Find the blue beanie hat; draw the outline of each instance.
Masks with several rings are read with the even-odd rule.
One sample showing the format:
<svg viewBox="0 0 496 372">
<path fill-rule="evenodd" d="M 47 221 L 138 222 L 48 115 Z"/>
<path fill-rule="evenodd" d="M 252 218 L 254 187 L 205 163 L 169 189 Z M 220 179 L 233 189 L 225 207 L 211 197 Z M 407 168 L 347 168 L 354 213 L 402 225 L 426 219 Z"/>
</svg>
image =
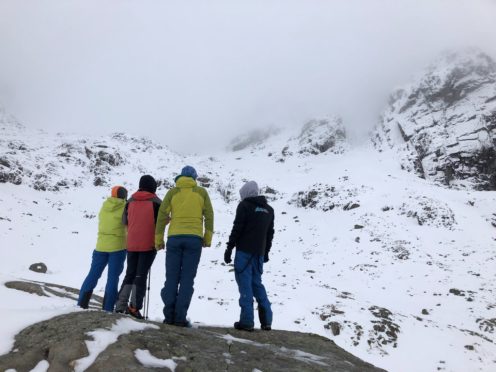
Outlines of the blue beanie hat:
<svg viewBox="0 0 496 372">
<path fill-rule="evenodd" d="M 194 167 L 190 166 L 186 166 L 182 168 L 181 173 L 177 178 L 176 176 L 176 180 L 180 177 L 182 176 L 194 178 L 192 179 L 196 180 L 197 178 L 197 173 Z"/>
</svg>

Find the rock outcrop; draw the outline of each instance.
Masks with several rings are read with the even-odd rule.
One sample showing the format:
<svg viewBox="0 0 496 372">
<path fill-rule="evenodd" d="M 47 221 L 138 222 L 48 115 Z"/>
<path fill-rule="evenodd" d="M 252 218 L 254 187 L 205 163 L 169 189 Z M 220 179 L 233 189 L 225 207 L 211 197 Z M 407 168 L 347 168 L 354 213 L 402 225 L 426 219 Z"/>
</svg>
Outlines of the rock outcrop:
<svg viewBox="0 0 496 372">
<path fill-rule="evenodd" d="M 339 154 L 344 152 L 346 148 L 346 134 L 342 119 L 336 116 L 312 120 L 304 125 L 300 134 L 298 137 L 298 152 L 302 154 L 308 154 L 315 155 L 328 152 Z"/>
<path fill-rule="evenodd" d="M 482 190 L 496 190 L 496 62 L 487 55 L 479 51 L 471 49 L 460 53 L 447 53 L 427 69 L 421 77 L 408 86 L 396 91 L 391 95 L 389 106 L 383 114 L 382 120 L 375 133 L 374 142 L 380 148 L 391 147 L 400 153 L 402 167 L 417 174 L 422 177 L 450 187 L 467 187 Z"/>
<path fill-rule="evenodd" d="M 304 125 L 298 135 L 289 139 L 286 145 L 281 151 L 278 161 L 283 162 L 289 157 L 296 155 L 305 157 L 323 154 L 341 154 L 345 152 L 348 147 L 346 140 L 346 132 L 341 118 L 337 116 L 331 116 L 323 118 L 311 120 Z"/>
<path fill-rule="evenodd" d="M 17 335 L 13 351 L 0 357 L 0 368 L 4 370 L 12 368 L 18 371 L 29 371 L 40 363 L 54 371 L 86 370 L 91 371 L 143 371 L 162 366 L 162 370 L 191 371 L 219 371 L 223 370 L 236 371 L 357 371 L 364 372 L 381 370 L 353 356 L 337 346 L 332 341 L 316 335 L 274 330 L 269 332 L 257 331 L 252 333 L 217 327 L 181 328 L 148 321 L 138 321 L 126 316 L 98 311 L 86 311 L 63 315 L 33 325 L 25 329 Z"/>
</svg>

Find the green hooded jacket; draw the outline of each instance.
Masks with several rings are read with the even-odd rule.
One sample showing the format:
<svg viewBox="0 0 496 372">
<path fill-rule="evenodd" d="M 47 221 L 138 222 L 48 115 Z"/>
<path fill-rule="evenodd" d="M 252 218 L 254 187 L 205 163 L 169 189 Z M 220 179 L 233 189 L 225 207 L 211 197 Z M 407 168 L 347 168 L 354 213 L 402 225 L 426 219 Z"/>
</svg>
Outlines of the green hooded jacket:
<svg viewBox="0 0 496 372">
<path fill-rule="evenodd" d="M 96 247 L 96 251 L 105 252 L 113 252 L 126 249 L 126 228 L 122 221 L 123 212 L 126 204 L 126 200 L 113 197 L 109 197 L 103 204 L 99 213 L 99 218 L 98 237 Z"/>
<path fill-rule="evenodd" d="M 157 247 L 164 242 L 164 231 L 170 217 L 170 224 L 168 232 L 168 236 L 197 236 L 203 239 L 206 246 L 210 246 L 213 234 L 214 220 L 214 214 L 211 202 L 208 193 L 203 187 L 199 187 L 192 177 L 182 176 L 177 179 L 175 187 L 168 191 L 159 209 L 155 233 L 155 243 Z"/>
</svg>

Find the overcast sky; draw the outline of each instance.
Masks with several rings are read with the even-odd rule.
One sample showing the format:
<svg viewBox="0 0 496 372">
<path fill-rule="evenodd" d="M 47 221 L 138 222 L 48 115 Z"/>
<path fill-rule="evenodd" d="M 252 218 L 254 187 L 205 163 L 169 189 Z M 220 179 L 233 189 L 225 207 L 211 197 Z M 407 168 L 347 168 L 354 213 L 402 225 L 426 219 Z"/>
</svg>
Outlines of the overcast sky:
<svg viewBox="0 0 496 372">
<path fill-rule="evenodd" d="M 387 95 L 395 85 L 407 82 L 410 76 L 445 48 L 476 45 L 496 57 L 496 2 L 492 0 L 327 0 L 182 0 L 178 1 L 124 0 L 0 0 L 0 102 L 27 126 L 50 130 L 102 134 L 119 131 L 148 136 L 181 152 L 202 152 L 221 147 L 235 134 L 254 127 L 298 125 L 313 117 L 336 113 L 345 115 L 350 133 L 358 135 L 369 130 Z"/>
</svg>

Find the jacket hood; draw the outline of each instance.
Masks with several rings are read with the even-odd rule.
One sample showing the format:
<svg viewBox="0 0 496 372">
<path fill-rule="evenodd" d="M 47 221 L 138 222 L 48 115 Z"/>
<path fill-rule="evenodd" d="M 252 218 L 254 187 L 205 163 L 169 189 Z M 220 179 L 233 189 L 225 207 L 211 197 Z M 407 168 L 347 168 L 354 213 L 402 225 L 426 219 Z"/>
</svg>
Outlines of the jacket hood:
<svg viewBox="0 0 496 372">
<path fill-rule="evenodd" d="M 243 200 L 246 201 L 256 205 L 257 206 L 264 207 L 268 206 L 267 200 L 265 196 L 257 196 L 253 197 L 248 197 Z"/>
<path fill-rule="evenodd" d="M 106 212 L 114 212 L 118 210 L 118 209 L 122 209 L 125 205 L 126 204 L 126 200 L 120 198 L 112 197 L 108 197 L 103 204 L 102 209 Z"/>
<path fill-rule="evenodd" d="M 191 177 L 185 176 L 180 176 L 176 181 L 176 186 L 181 188 L 186 187 L 193 187 L 197 186 L 197 182 Z"/>
<path fill-rule="evenodd" d="M 239 192 L 240 194 L 241 199 L 243 200 L 249 197 L 255 197 L 259 195 L 259 189 L 257 183 L 254 181 L 247 181 L 241 188 Z"/>
<path fill-rule="evenodd" d="M 152 199 L 156 197 L 156 194 L 146 191 L 137 191 L 132 195 L 132 199 L 139 201 L 151 200 Z"/>
</svg>

